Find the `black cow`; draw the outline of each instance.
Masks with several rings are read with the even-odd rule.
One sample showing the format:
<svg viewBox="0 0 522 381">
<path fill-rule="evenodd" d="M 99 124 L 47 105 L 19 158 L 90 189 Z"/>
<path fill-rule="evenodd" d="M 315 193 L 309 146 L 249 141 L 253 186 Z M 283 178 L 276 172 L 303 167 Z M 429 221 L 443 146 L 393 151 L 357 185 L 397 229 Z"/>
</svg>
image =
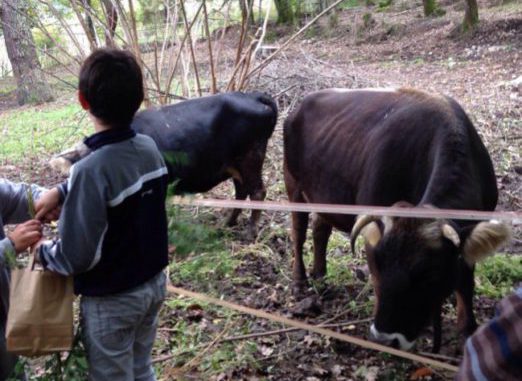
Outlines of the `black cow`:
<svg viewBox="0 0 522 381">
<path fill-rule="evenodd" d="M 199 98 L 140 112 L 135 117 L 131 127 L 137 131 L 152 137 L 165 157 L 171 181 L 175 181 L 175 193 L 193 193 L 206 192 L 227 179 L 233 178 L 237 199 L 263 200 L 266 194 L 262 178 L 262 169 L 268 140 L 273 132 L 277 119 L 277 106 L 270 96 L 258 92 L 250 93 L 233 92 Z M 50 163 L 55 167 L 66 168 L 89 152 L 77 147 L 61 154 Z M 253 210 L 249 226 L 249 235 L 254 237 L 260 212 Z M 234 225 L 241 210 L 234 210 L 226 222 L 230 225 Z"/>
<path fill-rule="evenodd" d="M 350 90 L 330 89 L 308 95 L 299 108 L 286 121 L 284 127 L 284 172 L 289 201 L 299 202 L 388 206 L 392 205 L 494 211 L 497 201 L 496 179 L 489 155 L 474 127 L 462 108 L 451 98 L 434 96 L 410 89 L 386 90 Z M 356 217 L 345 215 L 321 214 L 313 224 L 314 258 L 312 276 L 321 278 L 326 272 L 326 246 L 333 227 L 352 233 L 352 252 L 356 236 L 362 232 L 366 240 L 366 251 L 376 296 L 375 321 L 371 329 L 371 336 L 378 341 L 408 348 L 432 318 L 435 336 L 434 351 L 440 346 L 440 311 L 442 302 L 456 290 L 459 327 L 467 336 L 477 328 L 472 308 L 474 262 L 494 251 L 509 236 L 509 229 L 503 224 L 492 222 L 471 222 L 365 216 Z M 306 284 L 306 274 L 302 255 L 309 215 L 305 213 L 292 213 L 292 229 L 294 254 L 293 275 L 295 284 L 299 288 Z"/>
</svg>

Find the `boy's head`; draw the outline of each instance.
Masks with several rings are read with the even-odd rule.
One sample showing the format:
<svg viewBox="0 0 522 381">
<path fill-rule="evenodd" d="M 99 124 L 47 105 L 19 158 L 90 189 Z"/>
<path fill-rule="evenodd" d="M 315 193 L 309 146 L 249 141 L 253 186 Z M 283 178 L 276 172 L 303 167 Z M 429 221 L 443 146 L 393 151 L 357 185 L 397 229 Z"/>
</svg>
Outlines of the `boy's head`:
<svg viewBox="0 0 522 381">
<path fill-rule="evenodd" d="M 133 55 L 129 52 L 116 49 L 100 49 L 93 52 L 84 62 L 81 68 L 79 78 L 79 96 L 82 107 L 87 110 L 105 125 L 114 128 L 124 128 L 129 126 L 144 97 L 142 73 L 141 69 Z"/>
</svg>

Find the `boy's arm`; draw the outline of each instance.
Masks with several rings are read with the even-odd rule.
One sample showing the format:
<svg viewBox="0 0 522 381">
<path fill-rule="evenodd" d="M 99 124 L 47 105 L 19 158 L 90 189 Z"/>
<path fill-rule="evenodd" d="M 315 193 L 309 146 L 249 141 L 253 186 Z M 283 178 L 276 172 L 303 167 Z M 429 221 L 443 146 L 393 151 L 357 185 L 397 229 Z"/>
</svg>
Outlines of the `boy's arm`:
<svg viewBox="0 0 522 381">
<path fill-rule="evenodd" d="M 35 218 L 39 220 L 51 221 L 55 220 L 59 218 L 60 207 L 63 203 L 68 190 L 67 189 L 68 185 L 67 181 L 54 187 L 43 193 L 35 203 L 35 210 L 36 214 Z"/>
<path fill-rule="evenodd" d="M 2 217 L 4 223 L 15 224 L 31 219 L 30 213 L 29 213 L 27 193 L 29 189 L 31 190 L 34 200 L 38 199 L 45 189 L 42 188 L 35 185 L 30 185 L 22 183 L 13 183 L 4 179 L 0 179 L 0 214 Z"/>
<path fill-rule="evenodd" d="M 63 205 L 59 225 L 60 240 L 54 241 L 48 241 L 43 243 L 38 250 L 40 260 L 44 267 L 52 271 L 67 275 L 77 274 L 87 271 L 96 265 L 100 260 L 102 244 L 107 227 L 107 203 L 105 196 L 103 181 L 99 181 L 99 176 L 96 176 L 90 168 L 85 168 L 77 173 L 73 172 L 70 177 L 68 194 Z"/>
</svg>

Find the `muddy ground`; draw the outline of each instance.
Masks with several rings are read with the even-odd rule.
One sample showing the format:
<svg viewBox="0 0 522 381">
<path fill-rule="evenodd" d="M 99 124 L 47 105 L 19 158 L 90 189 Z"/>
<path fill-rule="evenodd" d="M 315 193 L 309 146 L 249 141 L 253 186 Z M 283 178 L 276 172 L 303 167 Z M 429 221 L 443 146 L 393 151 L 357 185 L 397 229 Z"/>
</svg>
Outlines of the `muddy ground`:
<svg viewBox="0 0 522 381">
<path fill-rule="evenodd" d="M 500 195 L 498 210 L 522 211 L 522 8 L 518 1 L 502 8 L 489 1 L 480 1 L 480 26 L 472 33 L 462 36 L 455 31 L 464 13 L 457 2 L 442 2 L 446 13 L 443 17 L 424 19 L 418 2 L 402 2 L 386 12 L 372 12 L 373 21 L 364 26 L 363 16 L 367 9 L 347 10 L 339 13 L 337 22 L 325 19 L 282 53 L 249 87 L 266 91 L 277 97 L 281 122 L 308 92 L 326 87 L 388 87 L 406 86 L 449 95 L 458 100 L 471 117 L 491 154 L 496 170 Z M 231 231 L 230 252 L 245 252 L 233 274 L 238 278 L 244 277 L 244 282 L 216 279 L 210 288 L 198 289 L 192 282 L 179 282 L 175 285 L 202 291 L 208 291 L 232 301 L 316 324 L 329 320 L 333 322 L 355 322 L 337 330 L 365 338 L 368 330 L 368 319 L 371 311 L 371 291 L 364 276 L 346 284 L 326 283 L 313 288 L 304 300 L 295 300 L 291 293 L 289 270 L 291 259 L 290 241 L 288 236 L 289 216 L 283 213 L 272 213 L 262 216 L 260 239 L 269 254 L 257 255 L 244 236 L 245 218 L 241 219 L 239 226 Z M 303 332 L 296 332 L 258 338 L 257 366 L 248 361 L 215 374 L 202 373 L 197 366 L 182 373 L 171 372 L 180 365 L 164 363 L 163 379 L 259 380 L 389 380 L 420 379 L 423 366 Z M 264 170 L 269 200 L 286 200 L 282 178 L 282 135 L 280 122 L 270 142 Z M 458 336 L 455 331 L 455 312 L 451 300 L 444 309 L 442 360 L 457 365 L 461 356 Z M 2 176 L 16 180 L 22 172 L 31 180 L 46 185 L 54 184 L 63 178 L 48 170 L 43 161 L 2 167 Z M 168 353 L 169 327 L 178 319 L 193 319 L 194 312 L 190 310 L 163 311 L 162 328 L 155 356 L 160 357 Z M 480 323 L 493 315 L 495 300 L 481 297 L 476 300 L 476 313 Z M 242 326 L 247 323 L 253 332 L 275 329 L 279 326 L 239 315 L 234 325 Z M 515 227 L 512 242 L 503 250 L 516 255 L 522 254 L 521 227 Z M 233 196 L 231 184 L 222 184 L 207 196 L 225 198 Z M 430 352 L 431 341 L 429 331 L 416 348 L 420 352 Z M 425 371 L 425 379 L 451 379 L 450 373 Z M 215 312 L 196 312 L 197 318 L 210 323 L 216 319 Z M 289 30 L 274 27 L 277 32 L 272 44 L 281 44 Z M 222 224 L 224 211 L 216 211 L 205 223 Z M 330 255 L 336 256 L 350 255 L 347 243 Z M 355 260 L 349 269 L 355 274 L 362 264 L 362 260 Z M 3 107 L 15 107 L 7 98 L 0 101 Z M 244 343 L 239 339 L 235 345 L 239 354 Z M 348 309 L 352 300 L 360 308 Z M 226 335 L 233 336 L 235 330 L 229 329 Z M 223 327 L 213 327 L 215 334 Z"/>
</svg>

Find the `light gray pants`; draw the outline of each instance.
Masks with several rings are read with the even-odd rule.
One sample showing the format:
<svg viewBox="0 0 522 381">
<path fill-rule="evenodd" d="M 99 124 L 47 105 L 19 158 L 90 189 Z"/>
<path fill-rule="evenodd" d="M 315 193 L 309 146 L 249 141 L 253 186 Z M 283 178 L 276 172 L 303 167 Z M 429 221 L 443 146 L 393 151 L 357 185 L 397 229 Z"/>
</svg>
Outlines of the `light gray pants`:
<svg viewBox="0 0 522 381">
<path fill-rule="evenodd" d="M 154 381 L 155 377 L 152 365 L 151 353 L 155 338 L 158 321 L 158 314 L 166 294 L 166 275 L 162 272 L 143 285 L 122 293 L 101 297 L 82 297 L 81 306 L 81 313 L 83 333 L 83 340 L 87 353 L 89 368 L 89 380 L 94 381 Z"/>
</svg>

